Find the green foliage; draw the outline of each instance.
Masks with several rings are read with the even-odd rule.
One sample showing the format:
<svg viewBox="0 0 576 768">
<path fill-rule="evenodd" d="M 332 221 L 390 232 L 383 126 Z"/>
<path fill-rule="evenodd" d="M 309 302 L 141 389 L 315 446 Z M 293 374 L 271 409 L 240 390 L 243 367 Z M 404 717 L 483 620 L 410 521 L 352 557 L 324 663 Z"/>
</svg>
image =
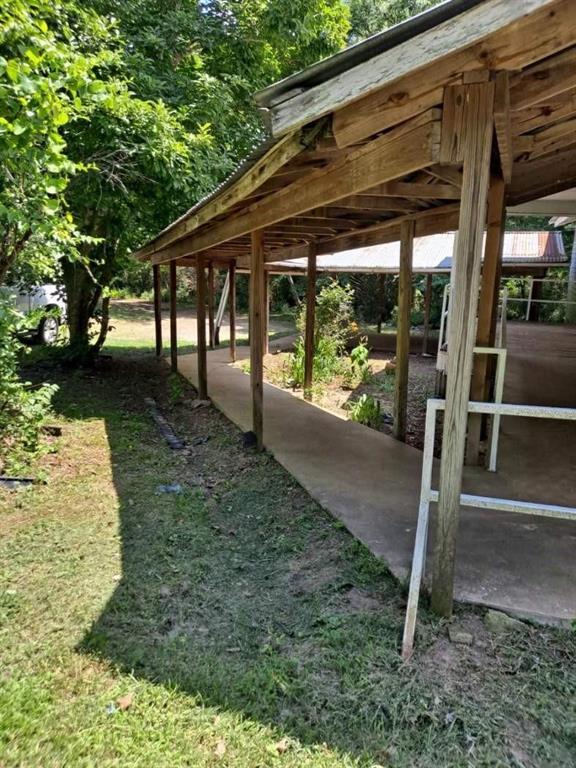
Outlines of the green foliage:
<svg viewBox="0 0 576 768">
<path fill-rule="evenodd" d="M 351 16 L 351 40 L 355 42 L 384 30 L 428 9 L 437 4 L 442 0 L 350 0 Z"/>
<path fill-rule="evenodd" d="M 343 386 L 349 389 L 354 389 L 361 384 L 370 381 L 372 377 L 372 371 L 369 362 L 369 350 L 367 346 L 367 338 L 363 337 L 358 345 L 351 350 L 343 376 Z"/>
<path fill-rule="evenodd" d="M 64 194 L 72 177 L 83 170 L 83 165 L 69 156 L 66 150 L 65 127 L 79 123 L 88 124 L 92 108 L 107 94 L 99 73 L 114 62 L 114 51 L 99 49 L 99 43 L 106 35 L 106 24 L 92 13 L 84 10 L 71 3 L 43 0 L 4 0 L 0 12 L 0 177 L 0 283 L 4 278 L 8 269 L 26 248 L 28 259 L 35 254 L 34 247 L 48 239 L 60 247 L 69 246 L 77 235 L 73 219 L 65 207 Z"/>
<path fill-rule="evenodd" d="M 171 406 L 173 406 L 181 401 L 185 388 L 185 384 L 181 375 L 177 374 L 171 374 L 168 380 L 168 399 Z"/>
<path fill-rule="evenodd" d="M 0 472 L 18 472 L 37 455 L 41 448 L 40 437 L 40 428 L 50 408 L 51 399 L 57 388 L 53 385 L 45 384 L 35 387 L 18 377 L 19 357 L 24 349 L 16 337 L 21 327 L 22 317 L 14 311 L 9 300 L 0 297 Z"/>
<path fill-rule="evenodd" d="M 372 397 L 366 394 L 362 394 L 359 398 L 351 403 L 349 407 L 350 420 L 357 422 L 375 429 L 379 429 L 382 417 L 381 408 L 379 401 Z"/>
<path fill-rule="evenodd" d="M 323 337 L 318 340 L 315 350 L 313 368 L 313 380 L 315 385 L 331 381 L 344 368 L 339 346 L 332 337 Z M 300 389 L 304 384 L 304 368 L 305 354 L 304 341 L 301 337 L 295 342 L 294 353 L 288 358 L 288 385 Z"/>
<path fill-rule="evenodd" d="M 321 289 L 316 299 L 313 379 L 315 384 L 328 382 L 336 375 L 345 371 L 343 358 L 347 341 L 353 331 L 352 312 L 354 293 L 350 286 L 341 286 L 335 279 Z M 295 345 L 295 349 L 288 362 L 288 381 L 290 386 L 301 387 L 304 382 L 304 341 L 300 337 Z M 306 308 L 303 306 L 297 319 L 297 329 L 303 334 L 306 324 Z"/>
</svg>

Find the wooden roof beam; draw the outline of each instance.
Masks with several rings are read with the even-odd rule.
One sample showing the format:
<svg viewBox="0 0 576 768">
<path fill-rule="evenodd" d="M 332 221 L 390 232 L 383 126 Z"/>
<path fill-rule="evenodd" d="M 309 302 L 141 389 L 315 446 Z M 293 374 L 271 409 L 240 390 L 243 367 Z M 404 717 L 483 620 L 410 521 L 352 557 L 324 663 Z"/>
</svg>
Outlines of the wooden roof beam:
<svg viewBox="0 0 576 768">
<path fill-rule="evenodd" d="M 184 236 L 240 202 L 251 192 L 260 187 L 288 162 L 306 149 L 307 145 L 315 139 L 315 134 L 304 137 L 301 131 L 285 137 L 276 144 L 233 184 L 207 203 L 191 216 L 185 215 L 157 236 L 154 240 L 137 251 L 134 256 L 141 258 L 161 249 L 167 245 Z M 319 123 L 317 131 L 323 130 L 326 126 Z"/>
<path fill-rule="evenodd" d="M 576 46 L 572 46 L 523 70 L 512 76 L 510 86 L 510 106 L 513 111 L 520 110 L 534 105 L 545 99 L 549 99 L 572 89 L 576 86 Z"/>
<path fill-rule="evenodd" d="M 536 105 L 512 113 L 512 136 L 517 136 L 546 127 L 572 117 L 576 115 L 576 88 L 551 99 L 546 99 Z"/>
<path fill-rule="evenodd" d="M 574 25 L 573 0 L 523 0 L 517 3 L 506 0 L 487 0 L 475 7 L 350 69 L 275 106 L 270 110 L 273 135 L 280 135 L 321 116 L 343 108 L 347 108 L 347 120 L 335 117 L 333 129 L 337 144 L 345 146 L 385 129 L 442 101 L 442 93 L 429 89 L 433 79 L 437 88 L 446 84 L 454 74 L 473 69 L 512 69 L 526 66 L 570 44 L 572 38 L 566 34 L 563 25 L 568 22 Z M 426 93 L 410 91 L 402 79 L 414 78 L 414 73 L 425 68 L 427 72 L 422 78 Z M 382 103 L 367 108 L 366 98 L 383 87 L 390 90 Z M 393 114 L 397 107 L 409 103 L 414 111 L 403 111 L 392 118 L 385 116 L 387 106 Z M 381 111 L 382 123 L 368 121 Z M 354 123 L 363 125 L 360 131 L 348 130 Z M 441 67 L 444 79 L 435 77 Z"/>
<path fill-rule="evenodd" d="M 390 212 L 410 213 L 419 210 L 418 206 L 404 199 L 368 194 L 360 194 L 358 195 L 353 195 L 338 201 L 338 207 L 343 208 L 357 209 L 364 211 L 376 211 L 385 213 Z"/>
<path fill-rule="evenodd" d="M 439 179 L 452 185 L 460 188 L 462 184 L 462 172 L 454 166 L 448 165 L 435 164 L 426 169 L 426 172 L 432 175 L 435 179 Z"/>
<path fill-rule="evenodd" d="M 340 161 L 336 161 L 326 168 L 312 173 L 263 199 L 256 202 L 243 211 L 194 234 L 186 245 L 177 244 L 151 256 L 152 263 L 163 263 L 186 254 L 178 251 L 182 248 L 189 253 L 208 249 L 221 243 L 244 235 L 256 229 L 264 228 L 317 207 L 323 206 L 386 181 L 397 179 L 437 162 L 440 137 L 439 111 L 433 110 L 427 115 L 423 115 L 359 148 Z"/>
<path fill-rule="evenodd" d="M 316 240 L 317 255 L 324 255 L 361 247 L 365 247 L 394 241 L 399 239 L 400 226 L 403 221 L 414 220 L 416 236 L 424 236 L 452 230 L 457 227 L 459 210 L 459 204 L 454 203 L 410 215 L 397 217 L 367 227 L 329 238 Z M 267 262 L 304 257 L 307 253 L 307 245 L 271 250 L 266 257 Z"/>
<path fill-rule="evenodd" d="M 450 199 L 455 200 L 460 199 L 460 190 L 458 186 L 451 184 L 438 184 L 421 182 L 417 183 L 413 182 L 408 182 L 394 181 L 379 185 L 366 191 L 366 194 L 387 197 L 396 197 L 412 199 Z"/>
<path fill-rule="evenodd" d="M 514 162 L 512 181 L 508 188 L 507 205 L 512 206 L 524 203 L 568 189 L 576 185 L 576 149 L 571 148 L 564 152 L 559 153 L 551 157 L 546 156 L 527 162 Z"/>
<path fill-rule="evenodd" d="M 512 176 L 513 157 L 511 123 L 510 110 L 510 97 L 509 74 L 507 71 L 501 71 L 495 74 L 494 87 L 494 125 L 499 153 L 503 179 L 505 184 L 509 184 Z"/>
<path fill-rule="evenodd" d="M 576 118 L 553 125 L 537 133 L 533 136 L 527 137 L 518 137 L 517 141 L 524 138 L 528 138 L 532 139 L 530 150 L 529 149 L 530 160 L 549 154 L 565 150 L 576 143 Z"/>
</svg>

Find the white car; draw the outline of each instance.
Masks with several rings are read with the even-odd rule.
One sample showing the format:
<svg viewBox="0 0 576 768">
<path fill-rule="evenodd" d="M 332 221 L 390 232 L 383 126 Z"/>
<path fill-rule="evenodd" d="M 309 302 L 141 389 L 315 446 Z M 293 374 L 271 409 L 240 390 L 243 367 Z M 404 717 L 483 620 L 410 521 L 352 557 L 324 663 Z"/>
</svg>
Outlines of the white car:
<svg viewBox="0 0 576 768">
<path fill-rule="evenodd" d="M 44 344 L 54 344 L 58 338 L 61 323 L 65 320 L 67 307 L 63 288 L 54 284 L 46 284 L 29 289 L 23 290 L 16 287 L 8 287 L 3 290 L 9 292 L 14 298 L 16 309 L 30 318 L 30 324 L 26 331 L 25 335 L 34 337 Z"/>
</svg>

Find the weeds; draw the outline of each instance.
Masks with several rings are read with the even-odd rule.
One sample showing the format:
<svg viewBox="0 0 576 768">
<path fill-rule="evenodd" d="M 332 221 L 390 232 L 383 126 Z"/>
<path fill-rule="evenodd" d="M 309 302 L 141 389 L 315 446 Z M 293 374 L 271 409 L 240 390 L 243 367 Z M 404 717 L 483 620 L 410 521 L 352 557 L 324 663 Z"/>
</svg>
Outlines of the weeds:
<svg viewBox="0 0 576 768">
<path fill-rule="evenodd" d="M 363 394 L 349 406 L 350 419 L 354 421 L 375 429 L 379 429 L 381 424 L 382 416 L 380 403 L 374 398 L 366 394 Z"/>
</svg>

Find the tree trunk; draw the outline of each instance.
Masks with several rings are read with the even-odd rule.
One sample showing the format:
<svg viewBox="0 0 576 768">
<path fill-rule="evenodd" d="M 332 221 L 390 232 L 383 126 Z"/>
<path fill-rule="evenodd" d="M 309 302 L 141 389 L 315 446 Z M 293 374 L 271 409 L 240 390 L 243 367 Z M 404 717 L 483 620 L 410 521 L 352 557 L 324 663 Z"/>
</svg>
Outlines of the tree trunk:
<svg viewBox="0 0 576 768">
<path fill-rule="evenodd" d="M 92 276 L 83 264 L 79 262 L 68 262 L 64 261 L 62 265 L 67 302 L 67 318 L 69 333 L 69 344 L 72 356 L 81 362 L 87 359 L 92 353 L 90 347 L 90 322 L 96 308 L 101 295 L 102 289 L 94 280 Z"/>
</svg>

